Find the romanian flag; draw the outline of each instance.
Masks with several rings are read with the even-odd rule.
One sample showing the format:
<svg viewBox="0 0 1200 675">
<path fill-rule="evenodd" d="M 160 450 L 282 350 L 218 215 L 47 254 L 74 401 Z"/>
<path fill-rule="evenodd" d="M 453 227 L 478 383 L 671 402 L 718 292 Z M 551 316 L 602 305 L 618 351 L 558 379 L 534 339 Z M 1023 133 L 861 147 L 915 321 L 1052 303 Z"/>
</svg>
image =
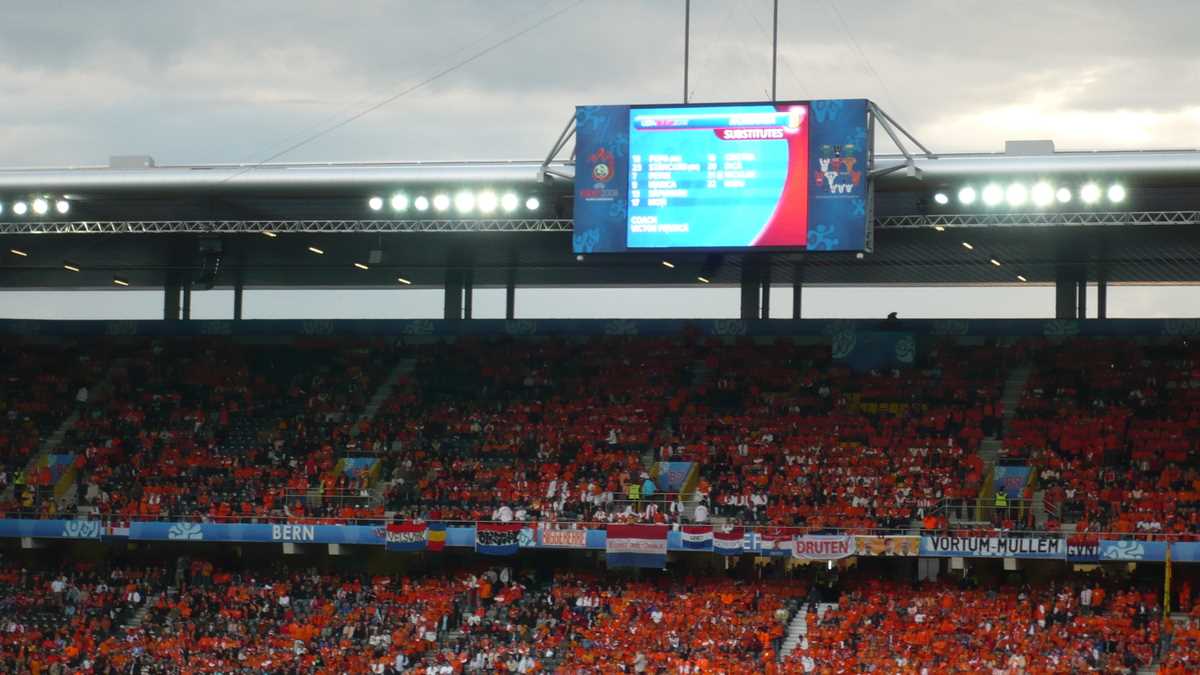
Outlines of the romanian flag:
<svg viewBox="0 0 1200 675">
<path fill-rule="evenodd" d="M 444 550 L 446 543 L 446 525 L 442 522 L 428 522 L 427 529 L 426 550 L 439 552 Z"/>
</svg>

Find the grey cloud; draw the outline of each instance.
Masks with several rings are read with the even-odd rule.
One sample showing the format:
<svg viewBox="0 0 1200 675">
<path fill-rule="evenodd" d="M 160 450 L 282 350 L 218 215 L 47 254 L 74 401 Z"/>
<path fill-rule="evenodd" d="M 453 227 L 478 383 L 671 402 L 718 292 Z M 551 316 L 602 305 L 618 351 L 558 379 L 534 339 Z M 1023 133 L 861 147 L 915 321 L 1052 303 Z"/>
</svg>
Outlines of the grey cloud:
<svg viewBox="0 0 1200 675">
<path fill-rule="evenodd" d="M 78 2 L 11 7 L 0 27 L 0 117 L 6 164 L 102 162 L 109 153 L 150 152 L 166 162 L 252 160 L 404 88 L 520 27 L 567 5 L 565 1 L 328 2 L 219 0 L 205 3 Z M 1105 113 L 1126 108 L 1170 117 L 1193 103 L 1200 48 L 1187 34 L 1200 15 L 1193 3 L 910 1 L 842 3 L 839 11 L 855 37 L 848 38 L 826 1 L 782 1 L 780 98 L 869 96 L 887 107 L 929 144 L 940 150 L 995 149 L 1006 132 L 970 122 L 983 113 L 1052 96 L 1056 113 Z M 621 0 L 583 5 L 536 31 L 291 155 L 287 159 L 411 159 L 536 156 L 543 152 L 577 103 L 662 102 L 680 99 L 682 2 Z M 696 100 L 760 99 L 770 85 L 770 0 L 694 0 L 691 75 Z M 1156 133 L 1184 136 L 1155 138 L 1158 145 L 1194 145 L 1188 124 L 1175 119 Z M 1102 146 L 1114 141 L 1100 136 L 1075 142 Z"/>
</svg>

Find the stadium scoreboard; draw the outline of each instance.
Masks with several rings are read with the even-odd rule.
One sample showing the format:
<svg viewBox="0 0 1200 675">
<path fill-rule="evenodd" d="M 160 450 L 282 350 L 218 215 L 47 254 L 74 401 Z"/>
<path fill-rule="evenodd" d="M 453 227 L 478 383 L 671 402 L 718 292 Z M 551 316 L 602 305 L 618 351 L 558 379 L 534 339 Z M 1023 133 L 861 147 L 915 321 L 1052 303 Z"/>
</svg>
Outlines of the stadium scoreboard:
<svg viewBox="0 0 1200 675">
<path fill-rule="evenodd" d="M 801 102 L 665 106 L 583 106 L 576 109 L 576 170 L 573 250 L 577 253 L 608 253 L 634 251 L 735 250 L 825 250 L 860 251 L 868 248 L 871 200 L 868 166 L 872 144 L 868 102 L 863 99 Z"/>
</svg>

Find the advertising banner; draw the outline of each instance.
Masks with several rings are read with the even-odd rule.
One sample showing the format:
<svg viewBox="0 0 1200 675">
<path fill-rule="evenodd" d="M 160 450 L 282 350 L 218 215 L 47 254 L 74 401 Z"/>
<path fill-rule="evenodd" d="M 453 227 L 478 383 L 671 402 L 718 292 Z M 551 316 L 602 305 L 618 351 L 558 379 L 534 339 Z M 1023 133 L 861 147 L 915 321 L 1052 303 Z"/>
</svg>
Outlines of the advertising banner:
<svg viewBox="0 0 1200 675">
<path fill-rule="evenodd" d="M 129 536 L 132 540 L 188 541 L 253 542 L 385 545 L 387 532 L 385 526 L 272 524 L 231 524 L 176 522 L 135 522 L 130 525 Z"/>
<path fill-rule="evenodd" d="M 861 556 L 881 556 L 914 557 L 920 555 L 920 536 L 865 536 L 859 535 L 854 537 L 855 545 L 855 554 Z"/>
<path fill-rule="evenodd" d="M 24 537 L 66 539 L 100 539 L 103 529 L 101 521 L 71 520 L 32 520 L 0 519 L 0 537 L 17 538 Z"/>
<path fill-rule="evenodd" d="M 839 560 L 855 554 L 855 537 L 851 535 L 828 536 L 820 535 L 805 535 L 795 539 L 793 546 L 793 556 L 798 559 L 827 561 L 828 560 Z"/>
<path fill-rule="evenodd" d="M 922 536 L 919 553 L 923 556 L 948 557 L 1036 558 L 1059 559 L 1067 558 L 1066 543 L 1064 539 L 1035 537 L 1025 538 L 1000 538 L 937 536 Z"/>
<path fill-rule="evenodd" d="M 610 525 L 607 530 L 606 551 L 607 563 L 609 567 L 637 567 L 663 569 L 666 565 L 667 553 L 668 525 Z"/>
<path fill-rule="evenodd" d="M 1104 561 L 1129 561 L 1133 562 L 1148 561 L 1164 561 L 1166 553 L 1166 542 L 1123 541 L 1101 540 L 1099 547 L 1100 558 Z"/>
</svg>

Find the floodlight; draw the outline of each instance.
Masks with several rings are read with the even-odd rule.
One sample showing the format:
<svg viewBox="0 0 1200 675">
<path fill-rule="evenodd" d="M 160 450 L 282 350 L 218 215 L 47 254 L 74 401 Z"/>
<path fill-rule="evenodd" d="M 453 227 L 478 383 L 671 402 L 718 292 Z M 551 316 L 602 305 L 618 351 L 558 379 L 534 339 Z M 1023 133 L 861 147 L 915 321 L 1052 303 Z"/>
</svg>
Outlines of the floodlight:
<svg viewBox="0 0 1200 675">
<path fill-rule="evenodd" d="M 1112 203 L 1119 203 L 1124 201 L 1126 196 L 1126 190 L 1121 184 L 1113 184 L 1108 188 L 1107 193 L 1108 200 Z"/>
<path fill-rule="evenodd" d="M 49 204 L 45 198 L 35 198 L 32 203 L 32 208 L 35 214 L 39 215 L 43 215 L 47 213 L 49 209 Z"/>
<path fill-rule="evenodd" d="M 322 255 L 326 252 L 324 250 L 318 247 L 314 246 L 309 246 L 306 250 L 318 255 Z"/>
<path fill-rule="evenodd" d="M 493 191 L 484 191 L 479 194 L 476 201 L 479 209 L 481 213 L 490 214 L 496 210 L 498 203 L 498 197 Z"/>
<path fill-rule="evenodd" d="M 418 196 L 414 201 L 414 206 L 418 212 L 419 211 L 423 212 L 429 209 L 430 204 L 428 199 L 424 196 Z"/>
<path fill-rule="evenodd" d="M 22 216 L 26 214 L 28 210 L 28 205 L 22 201 L 18 201 L 13 204 L 12 210 L 15 215 Z"/>
<path fill-rule="evenodd" d="M 1080 188 L 1080 198 L 1084 203 L 1089 205 L 1097 203 L 1101 197 L 1101 191 L 1098 185 L 1094 183 L 1089 183 Z"/>
<path fill-rule="evenodd" d="M 534 197 L 529 197 L 525 203 L 526 209 L 532 211 L 537 210 L 540 206 L 540 202 L 538 198 Z"/>
<path fill-rule="evenodd" d="M 1025 204 L 1028 196 L 1028 191 L 1024 184 L 1020 183 L 1013 183 L 1008 186 L 1005 195 L 1005 199 L 1010 207 L 1019 207 Z"/>
<path fill-rule="evenodd" d="M 445 211 L 450 207 L 451 199 L 445 194 L 438 194 L 433 199 L 433 206 L 436 211 Z"/>
<path fill-rule="evenodd" d="M 510 193 L 505 193 L 501 199 L 501 207 L 506 212 L 511 212 L 517 209 L 519 202 L 517 195 Z"/>
<path fill-rule="evenodd" d="M 999 184 L 990 184 L 984 188 L 982 195 L 982 199 L 985 205 L 990 207 L 1000 204 L 1004 198 L 1004 190 Z"/>
<path fill-rule="evenodd" d="M 390 201 L 391 207 L 394 211 L 401 212 L 407 210 L 409 202 L 408 197 L 403 194 L 397 193 L 392 196 Z"/>
<path fill-rule="evenodd" d="M 68 213 L 70 209 L 70 203 L 64 199 L 60 199 L 55 202 L 55 210 L 60 214 L 64 215 Z"/>
<path fill-rule="evenodd" d="M 468 191 L 463 191 L 456 194 L 454 201 L 455 207 L 458 212 L 463 214 L 473 212 L 475 205 L 475 195 Z"/>
<path fill-rule="evenodd" d="M 76 264 L 70 261 L 64 261 L 63 266 L 66 270 L 73 272 L 80 272 L 80 267 Z"/>
<path fill-rule="evenodd" d="M 993 183 L 987 187 L 983 188 L 983 203 L 989 207 L 995 207 L 995 205 L 1004 201 L 1004 188 Z"/>
<path fill-rule="evenodd" d="M 368 201 L 368 205 L 370 209 L 374 211 L 378 211 L 382 209 L 384 203 L 382 198 L 378 196 L 372 196 Z"/>
<path fill-rule="evenodd" d="M 1039 182 L 1032 187 L 1031 194 L 1031 198 L 1034 205 L 1038 207 L 1046 207 L 1053 203 L 1054 199 L 1054 189 L 1049 183 L 1043 182 Z"/>
<path fill-rule="evenodd" d="M 1057 190 L 1055 196 L 1057 201 L 1061 204 L 1065 204 L 1070 202 L 1072 198 L 1071 192 L 1068 188 L 1062 187 Z"/>
<path fill-rule="evenodd" d="M 120 286 L 125 287 L 129 286 L 128 280 L 123 278 L 114 276 L 112 280 L 114 284 Z"/>
<path fill-rule="evenodd" d="M 939 192 L 934 194 L 934 201 L 939 205 L 945 205 L 949 203 L 949 197 L 945 193 Z"/>
<path fill-rule="evenodd" d="M 958 200 L 963 205 L 970 205 L 974 203 L 976 199 L 976 192 L 974 188 L 968 186 L 960 189 L 958 193 Z"/>
</svg>

